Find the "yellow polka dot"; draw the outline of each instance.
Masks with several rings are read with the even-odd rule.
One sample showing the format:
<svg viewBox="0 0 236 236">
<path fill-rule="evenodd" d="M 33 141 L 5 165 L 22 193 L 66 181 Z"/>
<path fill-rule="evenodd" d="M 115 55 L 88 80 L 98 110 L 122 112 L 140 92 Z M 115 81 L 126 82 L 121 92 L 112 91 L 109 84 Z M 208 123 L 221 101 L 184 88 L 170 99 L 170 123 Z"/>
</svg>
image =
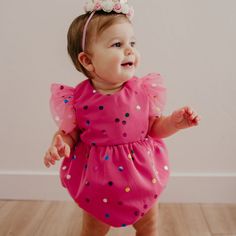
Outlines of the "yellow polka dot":
<svg viewBox="0 0 236 236">
<path fill-rule="evenodd" d="M 131 188 L 130 190 L 130 187 L 126 187 L 125 190 L 125 192 L 130 192 Z"/>
<path fill-rule="evenodd" d="M 152 181 L 153 185 L 154 184 L 157 182 L 156 178 L 153 178 Z"/>
</svg>

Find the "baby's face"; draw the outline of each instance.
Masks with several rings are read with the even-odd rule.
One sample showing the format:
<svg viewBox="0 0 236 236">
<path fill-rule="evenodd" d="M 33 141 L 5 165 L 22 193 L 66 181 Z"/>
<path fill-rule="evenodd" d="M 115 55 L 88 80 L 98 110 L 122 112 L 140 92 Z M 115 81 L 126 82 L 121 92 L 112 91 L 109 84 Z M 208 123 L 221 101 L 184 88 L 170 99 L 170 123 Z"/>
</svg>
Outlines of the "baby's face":
<svg viewBox="0 0 236 236">
<path fill-rule="evenodd" d="M 124 82 L 132 78 L 138 65 L 139 59 L 139 54 L 136 48 L 133 28 L 131 24 L 127 22 L 112 24 L 110 27 L 105 30 L 97 37 L 92 46 L 92 63 L 95 69 L 95 73 L 94 80 L 98 79 L 111 84 L 116 84 Z"/>
</svg>

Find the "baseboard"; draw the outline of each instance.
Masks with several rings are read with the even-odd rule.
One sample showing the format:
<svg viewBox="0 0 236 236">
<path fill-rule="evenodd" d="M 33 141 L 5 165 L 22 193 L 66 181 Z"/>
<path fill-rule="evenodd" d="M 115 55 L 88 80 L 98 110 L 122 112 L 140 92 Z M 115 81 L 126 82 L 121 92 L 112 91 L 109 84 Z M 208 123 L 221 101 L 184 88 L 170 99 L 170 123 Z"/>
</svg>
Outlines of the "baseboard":
<svg viewBox="0 0 236 236">
<path fill-rule="evenodd" d="M 236 173 L 172 173 L 168 184 L 165 190 L 160 197 L 159 202 L 173 202 L 206 203 L 236 203 Z M 59 177 L 57 172 L 40 172 L 18 171 L 0 171 L 0 199 L 17 200 L 49 200 L 72 201 L 67 192 L 61 185 Z"/>
</svg>

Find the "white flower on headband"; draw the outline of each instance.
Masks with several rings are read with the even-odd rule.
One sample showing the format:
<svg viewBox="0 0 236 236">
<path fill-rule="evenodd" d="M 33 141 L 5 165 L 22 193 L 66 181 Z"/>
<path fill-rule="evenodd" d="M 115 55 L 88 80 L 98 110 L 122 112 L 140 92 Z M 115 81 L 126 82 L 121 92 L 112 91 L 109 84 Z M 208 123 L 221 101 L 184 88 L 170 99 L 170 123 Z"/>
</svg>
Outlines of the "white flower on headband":
<svg viewBox="0 0 236 236">
<path fill-rule="evenodd" d="M 127 2 L 127 0 L 87 0 L 84 7 L 85 13 L 90 12 L 102 10 L 109 13 L 109 12 L 113 11 L 117 13 L 121 13 L 126 15 L 129 19 L 132 19 L 134 12 L 133 7 L 129 6 Z"/>
</svg>

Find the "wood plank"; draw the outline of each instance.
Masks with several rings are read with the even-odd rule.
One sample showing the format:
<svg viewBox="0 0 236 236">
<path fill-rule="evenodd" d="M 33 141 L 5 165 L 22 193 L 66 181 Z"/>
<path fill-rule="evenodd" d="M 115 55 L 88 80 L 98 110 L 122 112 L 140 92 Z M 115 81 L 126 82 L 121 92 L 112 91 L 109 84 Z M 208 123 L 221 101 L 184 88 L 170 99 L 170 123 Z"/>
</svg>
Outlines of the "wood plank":
<svg viewBox="0 0 236 236">
<path fill-rule="evenodd" d="M 43 216 L 42 208 L 46 210 L 49 204 L 50 203 L 38 201 L 9 201 L 0 209 L 1 211 L 0 218 L 0 222 L 1 234 L 5 236 L 10 235 L 24 236 L 28 235 L 32 235 L 37 229 L 39 222 L 43 219 L 44 215 Z"/>
<path fill-rule="evenodd" d="M 49 207 L 45 215 L 43 220 L 40 224 L 37 230 L 34 235 L 36 236 L 49 235 L 65 236 L 66 235 L 74 236 L 78 236 L 80 232 L 82 220 L 82 216 L 81 211 L 75 204 L 74 202 L 51 202 Z"/>
<path fill-rule="evenodd" d="M 164 204 L 160 204 L 160 210 L 159 227 L 161 236 L 197 236 L 201 235 L 202 236 L 211 236 L 206 223 L 199 204 L 166 204 L 162 203 Z"/>
<path fill-rule="evenodd" d="M 213 235 L 216 234 L 235 235 L 236 233 L 236 204 L 201 204 L 202 210 L 208 223 L 210 229 Z"/>
</svg>

